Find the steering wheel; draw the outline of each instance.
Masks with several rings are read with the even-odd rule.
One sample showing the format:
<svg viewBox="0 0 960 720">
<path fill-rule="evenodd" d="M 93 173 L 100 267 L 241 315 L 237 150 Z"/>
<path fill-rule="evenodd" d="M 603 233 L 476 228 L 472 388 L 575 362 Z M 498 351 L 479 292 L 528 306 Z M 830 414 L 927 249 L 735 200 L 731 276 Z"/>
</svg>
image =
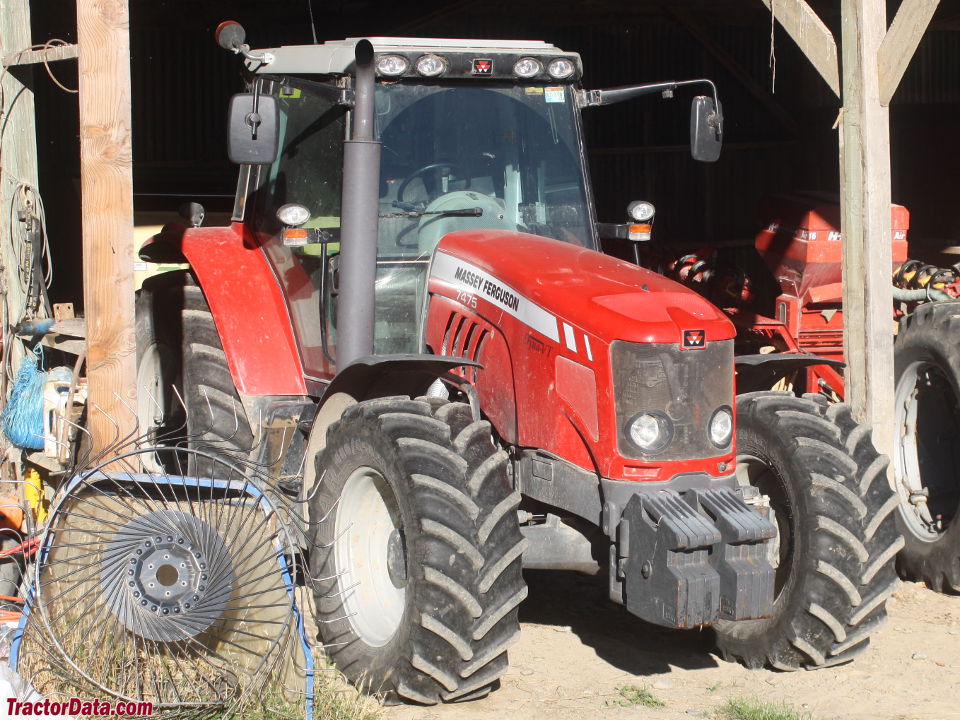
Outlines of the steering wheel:
<svg viewBox="0 0 960 720">
<path fill-rule="evenodd" d="M 405 191 L 413 180 L 431 170 L 442 168 L 446 168 L 452 171 L 457 167 L 454 163 L 448 162 L 435 162 L 423 166 L 405 178 L 398 188 L 396 198 L 396 203 L 402 203 Z"/>
</svg>

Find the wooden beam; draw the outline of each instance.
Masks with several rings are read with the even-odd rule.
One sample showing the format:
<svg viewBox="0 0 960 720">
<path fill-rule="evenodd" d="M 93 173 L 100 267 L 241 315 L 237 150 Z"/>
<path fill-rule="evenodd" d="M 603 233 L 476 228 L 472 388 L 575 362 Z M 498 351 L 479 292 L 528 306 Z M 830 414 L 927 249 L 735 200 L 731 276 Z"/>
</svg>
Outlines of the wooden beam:
<svg viewBox="0 0 960 720">
<path fill-rule="evenodd" d="M 0 71 L 0 96 L 2 103 L 0 110 L 0 280 L 2 287 L 0 302 L 5 302 L 9 316 L 7 321 L 12 325 L 20 321 L 25 299 L 25 293 L 19 276 L 21 264 L 18 254 L 24 250 L 21 246 L 12 247 L 10 237 L 21 238 L 23 226 L 10 208 L 20 206 L 17 199 L 23 184 L 34 188 L 38 185 L 34 97 L 31 87 L 32 71 L 26 68 L 26 75 Z M 0 55 L 12 53 L 32 45 L 29 0 L 0 0 Z M 12 341 L 9 348 L 13 370 L 18 369 L 23 356 L 22 343 Z M 4 380 L 0 380 L 0 394 L 6 385 Z"/>
<path fill-rule="evenodd" d="M 840 98 L 840 86 L 836 42 L 831 32 L 804 0 L 762 0 L 776 19 L 801 49 L 836 96 Z"/>
<path fill-rule="evenodd" d="M 843 109 L 841 145 L 841 191 L 843 251 L 843 296 L 846 399 L 852 404 L 855 418 L 872 426 L 874 442 L 879 451 L 892 457 L 894 443 L 893 358 L 891 204 L 891 183 L 889 131 L 889 110 L 880 103 L 878 52 L 886 31 L 886 0 L 841 0 L 842 25 Z"/>
<path fill-rule="evenodd" d="M 3 67 L 7 67 L 56 61 L 75 58 L 78 56 L 78 46 L 74 44 L 64 44 L 29 50 L 23 50 L 5 55 L 2 60 Z"/>
<path fill-rule="evenodd" d="M 904 0 L 883 40 L 879 49 L 879 83 L 881 104 L 887 106 L 895 92 L 939 3 L 939 0 Z"/>
<path fill-rule="evenodd" d="M 87 360 L 89 392 L 87 425 L 97 452 L 136 431 L 136 418 L 130 408 L 136 408 L 136 350 L 134 325 L 132 152 L 131 133 L 131 94 L 129 40 L 129 10 L 127 0 L 76 0 L 79 52 L 79 106 L 80 122 L 84 305 L 87 334 Z"/>
<path fill-rule="evenodd" d="M 779 121 L 782 126 L 795 136 L 800 134 L 800 128 L 793 115 L 780 105 L 769 91 L 765 88 L 725 49 L 715 40 L 711 32 L 679 3 L 669 2 L 662 5 L 663 9 L 673 17 L 712 55 Z"/>
</svg>

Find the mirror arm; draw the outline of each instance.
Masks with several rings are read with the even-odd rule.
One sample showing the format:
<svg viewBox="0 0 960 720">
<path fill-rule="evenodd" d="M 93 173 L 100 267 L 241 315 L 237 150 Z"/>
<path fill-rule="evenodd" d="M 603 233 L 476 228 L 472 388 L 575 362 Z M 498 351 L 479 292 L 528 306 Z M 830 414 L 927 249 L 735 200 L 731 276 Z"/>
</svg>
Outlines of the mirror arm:
<svg viewBox="0 0 960 720">
<path fill-rule="evenodd" d="M 711 80 L 704 78 L 684 81 L 674 81 L 617 87 L 607 89 L 582 91 L 580 98 L 582 107 L 589 107 L 609 105 L 650 94 L 660 93 L 666 98 L 672 97 L 673 91 L 680 87 L 698 84 L 706 84 L 710 86 L 715 104 L 719 109 L 719 103 L 716 87 Z"/>
</svg>

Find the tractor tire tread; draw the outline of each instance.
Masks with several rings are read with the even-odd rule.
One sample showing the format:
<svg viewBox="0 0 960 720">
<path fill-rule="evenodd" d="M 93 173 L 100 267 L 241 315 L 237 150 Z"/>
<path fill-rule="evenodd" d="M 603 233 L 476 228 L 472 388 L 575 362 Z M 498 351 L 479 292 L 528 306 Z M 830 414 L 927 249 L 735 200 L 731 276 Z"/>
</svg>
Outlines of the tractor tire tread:
<svg viewBox="0 0 960 720">
<path fill-rule="evenodd" d="M 517 499 L 506 473 L 506 456 L 493 445 L 489 423 L 473 421 L 469 406 L 430 398 L 392 397 L 361 402 L 349 408 L 327 431 L 327 447 L 317 461 L 318 477 L 325 467 L 328 480 L 311 501 L 317 505 L 311 516 L 329 518 L 318 526 L 311 565 L 314 583 L 321 639 L 327 644 L 330 656 L 350 680 L 385 694 L 421 704 L 459 701 L 487 695 L 507 668 L 506 651 L 519 633 L 517 607 L 527 593 L 521 574 L 522 537 L 517 521 L 508 522 Z M 328 511 L 337 500 L 338 465 L 349 453 L 352 443 L 379 443 L 383 456 L 396 464 L 394 495 L 404 494 L 412 515 L 404 526 L 408 557 L 417 559 L 408 566 L 406 619 L 385 647 L 370 649 L 354 631 L 344 616 L 332 549 L 335 514 Z"/>
<path fill-rule="evenodd" d="M 894 344 L 895 381 L 899 384 L 900 377 L 913 361 L 928 362 L 936 366 L 952 389 L 955 401 L 960 401 L 960 347 L 955 339 L 960 333 L 960 300 L 930 302 L 918 306 L 914 312 L 902 318 Z M 896 515 L 905 539 L 905 545 L 898 555 L 897 564 L 899 573 L 904 579 L 923 582 L 935 591 L 952 594 L 960 592 L 960 508 L 955 514 L 941 534 L 934 541 L 921 539 L 910 528 L 904 513 L 913 513 L 912 508 L 901 508 Z M 960 441 L 960 437 L 946 438 L 955 447 Z M 960 429 L 960 417 L 955 422 L 955 429 Z M 958 465 L 958 457 L 954 454 L 954 467 Z M 945 438 L 940 438 L 934 445 L 942 443 Z"/>
<path fill-rule="evenodd" d="M 888 507 L 894 492 L 884 483 L 872 481 L 874 475 L 885 469 L 888 460 L 878 454 L 869 441 L 869 430 L 856 423 L 846 406 L 829 405 L 809 397 L 797 398 L 788 394 L 763 392 L 741 395 L 737 401 L 738 447 L 746 452 L 762 452 L 774 442 L 782 446 L 779 456 L 769 452 L 794 491 L 793 525 L 796 529 L 792 569 L 776 602 L 772 619 L 718 623 L 715 629 L 720 655 L 753 668 L 768 666 L 782 670 L 809 669 L 844 663 L 868 647 L 870 636 L 886 617 L 885 602 L 896 586 L 893 551 L 899 537 Z"/>
</svg>

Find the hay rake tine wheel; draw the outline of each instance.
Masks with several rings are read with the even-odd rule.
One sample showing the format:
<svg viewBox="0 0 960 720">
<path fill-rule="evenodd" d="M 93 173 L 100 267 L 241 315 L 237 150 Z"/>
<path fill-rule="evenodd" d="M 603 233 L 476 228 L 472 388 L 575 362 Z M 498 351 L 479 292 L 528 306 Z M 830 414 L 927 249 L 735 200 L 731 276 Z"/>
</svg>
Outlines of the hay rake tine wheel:
<svg viewBox="0 0 960 720">
<path fill-rule="evenodd" d="M 248 465 L 206 450 L 176 448 L 173 468 L 202 468 L 210 477 L 177 476 L 165 472 L 149 475 L 134 472 L 155 448 L 140 446 L 111 459 L 111 465 L 85 469 L 71 480 L 56 501 L 34 570 L 35 595 L 28 620 L 55 651 L 57 670 L 72 682 L 125 700 L 151 700 L 160 711 L 234 709 L 263 692 L 265 681 L 274 675 L 299 638 L 304 657 L 294 656 L 294 669 L 312 668 L 293 591 L 298 559 L 282 495 Z"/>
</svg>

